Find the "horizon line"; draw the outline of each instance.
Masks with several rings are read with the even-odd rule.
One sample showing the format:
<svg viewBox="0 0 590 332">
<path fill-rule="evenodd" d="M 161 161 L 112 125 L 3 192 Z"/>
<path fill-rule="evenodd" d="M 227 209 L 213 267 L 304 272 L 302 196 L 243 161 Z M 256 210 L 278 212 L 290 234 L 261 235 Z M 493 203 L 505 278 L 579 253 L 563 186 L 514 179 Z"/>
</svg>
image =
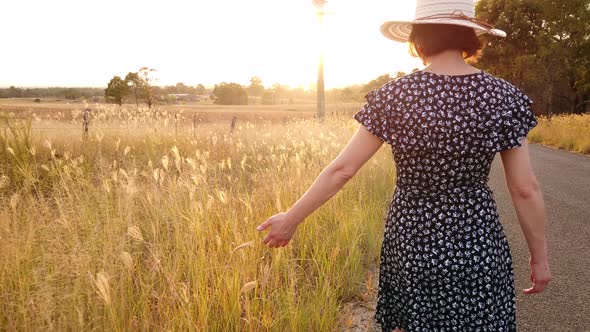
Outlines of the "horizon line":
<svg viewBox="0 0 590 332">
<path fill-rule="evenodd" d="M 24 89 L 36 89 L 59 88 L 83 88 L 102 89 L 106 89 L 108 86 L 95 86 L 89 85 L 85 86 L 65 85 L 16 85 L 12 84 L 8 85 L 0 84 L 0 89 L 8 89 L 12 87 Z M 369 81 L 365 82 L 362 82 L 344 85 L 332 86 L 326 86 L 327 89 L 339 89 L 367 84 Z M 222 83 L 235 83 L 239 84 L 245 88 L 249 86 L 233 81 L 222 81 L 212 85 L 201 84 L 207 89 L 212 88 L 216 85 Z M 316 90 L 314 89 L 310 89 L 302 85 L 294 86 L 287 84 L 283 84 L 279 83 L 282 87 L 286 87 L 290 89 L 295 89 L 302 88 L 305 90 Z M 168 85 L 152 85 L 160 87 L 175 86 L 175 84 L 170 84 Z M 182 83 L 189 87 L 194 87 L 199 84 L 189 85 L 183 82 L 176 82 L 178 83 Z M 272 85 L 268 86 L 263 85 L 267 89 L 272 88 Z M 388 74 L 392 75 L 388 73 L 384 73 L 383 75 Z M 308 85 L 313 85 L 317 83 L 315 83 Z"/>
</svg>

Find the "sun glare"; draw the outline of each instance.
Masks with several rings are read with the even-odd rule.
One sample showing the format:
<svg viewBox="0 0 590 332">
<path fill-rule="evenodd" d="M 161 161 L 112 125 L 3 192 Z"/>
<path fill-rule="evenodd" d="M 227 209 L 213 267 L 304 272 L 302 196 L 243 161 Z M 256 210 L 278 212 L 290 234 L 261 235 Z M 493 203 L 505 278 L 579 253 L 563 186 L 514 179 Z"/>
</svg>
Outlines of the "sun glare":
<svg viewBox="0 0 590 332">
<path fill-rule="evenodd" d="M 0 86 L 104 86 L 113 75 L 124 75 L 143 66 L 159 69 L 161 85 L 180 83 L 212 85 L 223 81 L 247 84 L 252 76 L 259 76 L 265 85 L 270 86 L 275 83 L 306 87 L 315 84 L 320 51 L 325 54 L 325 80 L 327 88 L 365 82 L 385 73 L 411 69 L 421 64 L 408 56 L 405 45 L 393 43 L 380 35 L 379 26 L 384 20 L 412 16 L 414 1 L 400 2 L 377 0 L 358 1 L 334 0 L 328 1 L 322 34 L 312 1 L 235 0 L 186 2 L 179 0 L 170 0 L 165 6 L 150 2 L 105 0 L 101 2 L 75 2 L 57 0 L 49 3 L 39 0 L 24 0 L 3 4 L 3 11 L 14 13 L 0 20 L 0 29 L 19 31 L 19 34 L 5 34 L 3 44 L 6 48 L 20 51 L 4 53 L 0 68 Z M 28 8 L 39 9 L 31 13 Z M 51 11 L 52 15 L 42 14 Z"/>
</svg>

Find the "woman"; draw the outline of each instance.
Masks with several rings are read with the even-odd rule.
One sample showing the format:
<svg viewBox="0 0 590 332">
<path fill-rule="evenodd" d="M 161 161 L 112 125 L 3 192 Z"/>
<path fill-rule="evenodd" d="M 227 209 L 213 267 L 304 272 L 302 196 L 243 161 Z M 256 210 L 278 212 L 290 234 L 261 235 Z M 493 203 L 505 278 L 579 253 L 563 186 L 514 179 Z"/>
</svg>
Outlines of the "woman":
<svg viewBox="0 0 590 332">
<path fill-rule="evenodd" d="M 514 279 L 511 254 L 500 222 L 493 193 L 487 184 L 491 165 L 496 153 L 500 152 L 507 184 L 530 252 L 531 287 L 523 291 L 527 294 L 542 292 L 552 278 L 549 268 L 544 224 L 546 219 L 543 198 L 529 159 L 527 134 L 538 123 L 530 108 L 531 99 L 508 82 L 471 66 L 464 61 L 482 48 L 477 35 L 484 33 L 504 37 L 506 33 L 474 18 L 474 4 L 471 0 L 451 1 L 418 0 L 415 20 L 410 22 L 385 22 L 381 30 L 386 37 L 401 42 L 409 41 L 412 54 L 420 57 L 428 67 L 392 81 L 366 95 L 367 102 L 354 117 L 362 125 L 338 157 L 324 169 L 308 191 L 286 212 L 271 217 L 259 226 L 258 230 L 271 229 L 263 242 L 273 248 L 287 245 L 301 222 L 340 190 L 385 142 L 391 145 L 397 170 L 395 193 L 387 214 L 381 257 L 378 300 L 375 318 L 384 331 L 516 331 Z"/>
</svg>

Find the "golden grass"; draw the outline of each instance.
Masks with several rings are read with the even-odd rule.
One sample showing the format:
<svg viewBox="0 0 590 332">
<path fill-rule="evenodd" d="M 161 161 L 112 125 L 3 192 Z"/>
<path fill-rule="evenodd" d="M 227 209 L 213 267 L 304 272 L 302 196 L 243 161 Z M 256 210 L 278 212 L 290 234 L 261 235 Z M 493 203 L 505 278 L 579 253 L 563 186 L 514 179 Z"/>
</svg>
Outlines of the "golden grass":
<svg viewBox="0 0 590 332">
<path fill-rule="evenodd" d="M 571 151 L 590 154 L 590 114 L 570 114 L 568 115 L 557 115 L 550 118 L 540 116 L 538 119 L 538 125 L 530 132 L 529 137 L 531 142 L 552 146 Z"/>
<path fill-rule="evenodd" d="M 175 120 L 165 109 L 154 113 L 106 106 L 92 124 L 90 135 L 84 138 L 75 113 L 72 121 L 35 119 L 28 123 L 4 117 L 2 124 L 11 126 L 0 130 L 0 330 L 100 330 L 331 331 L 337 326 L 342 304 L 370 287 L 370 265 L 377 263 L 383 227 L 382 218 L 393 188 L 394 174 L 390 151 L 385 147 L 339 193 L 301 225 L 292 243 L 287 248 L 269 249 L 260 243 L 264 236 L 254 228 L 270 216 L 289 207 L 305 191 L 322 169 L 337 155 L 358 125 L 349 118 L 329 118 L 322 124 L 309 120 L 280 123 L 238 121 L 235 131 L 230 135 L 227 122 L 200 124 L 194 133 L 189 126 L 175 126 Z M 543 117 L 530 135 L 530 140 L 587 153 L 590 115 L 554 117 L 550 122 Z M 34 126 L 57 128 L 49 130 L 32 130 Z"/>
<path fill-rule="evenodd" d="M 383 226 L 382 219 L 395 179 L 390 151 L 385 147 L 334 197 L 300 226 L 292 243 L 282 249 L 270 249 L 262 244 L 263 235 L 254 228 L 272 215 L 289 207 L 308 187 L 323 168 L 337 155 L 357 127 L 352 119 L 328 119 L 322 124 L 309 120 L 280 124 L 239 122 L 233 134 L 229 134 L 227 123 L 201 125 L 198 131 L 176 130 L 165 120 L 170 118 L 160 114 L 151 122 L 141 115 L 115 121 L 109 118 L 95 120 L 89 137 L 83 138 L 77 124 L 64 124 L 64 130 L 34 132 L 26 123 L 6 119 L 12 129 L 0 129 L 0 330 L 95 330 L 330 331 L 337 326 L 342 304 L 365 290 L 369 265 L 377 263 Z M 121 123 L 121 130 L 100 130 Z"/>
</svg>

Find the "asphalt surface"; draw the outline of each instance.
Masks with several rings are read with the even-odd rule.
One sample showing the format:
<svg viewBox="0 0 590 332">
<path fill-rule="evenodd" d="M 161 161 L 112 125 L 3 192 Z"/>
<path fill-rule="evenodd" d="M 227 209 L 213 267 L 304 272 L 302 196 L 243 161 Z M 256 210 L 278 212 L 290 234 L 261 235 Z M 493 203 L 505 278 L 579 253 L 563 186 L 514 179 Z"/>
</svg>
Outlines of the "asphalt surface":
<svg viewBox="0 0 590 332">
<path fill-rule="evenodd" d="M 530 275 L 528 264 L 529 253 L 505 181 L 500 153 L 498 153 L 492 165 L 489 184 L 493 191 L 501 221 L 510 244 L 515 274 L 515 283 L 517 294 L 517 323 L 519 332 L 557 331 L 562 332 L 590 332 L 590 156 L 573 153 L 536 144 L 529 144 L 530 155 L 533 168 L 542 189 L 547 215 L 546 227 L 551 269 L 554 279 L 543 293 L 528 295 L 523 294 L 522 290 L 531 286 Z M 376 332 L 381 331 L 373 320 L 376 303 L 376 288 L 367 293 L 367 299 L 348 304 L 344 311 L 349 323 L 344 323 L 341 331 L 364 332 Z M 378 281 L 376 273 L 373 282 L 376 286 Z"/>
<path fill-rule="evenodd" d="M 547 237 L 551 269 L 554 279 L 543 293 L 528 295 L 522 294 L 522 290 L 531 286 L 528 264 L 528 250 L 509 194 L 506 187 L 500 154 L 498 153 L 492 165 L 489 184 L 494 192 L 502 224 L 509 241 L 513 258 L 517 293 L 517 318 L 519 332 L 540 331 L 590 331 L 590 157 L 530 143 L 530 155 L 534 171 L 541 185 L 547 213 Z"/>
</svg>

